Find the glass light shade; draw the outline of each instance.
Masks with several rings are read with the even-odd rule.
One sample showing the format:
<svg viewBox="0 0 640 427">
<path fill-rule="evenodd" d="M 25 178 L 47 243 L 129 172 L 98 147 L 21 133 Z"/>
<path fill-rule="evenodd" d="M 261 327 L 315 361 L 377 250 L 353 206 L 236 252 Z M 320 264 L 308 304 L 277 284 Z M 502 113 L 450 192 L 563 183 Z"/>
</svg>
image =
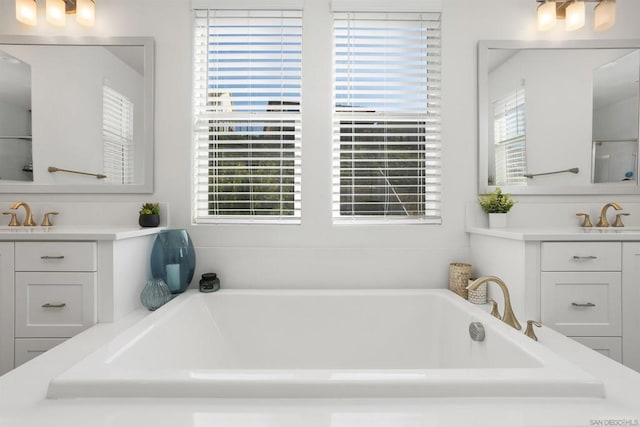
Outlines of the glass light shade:
<svg viewBox="0 0 640 427">
<path fill-rule="evenodd" d="M 565 27 L 566 31 L 574 31 L 579 29 L 583 27 L 585 23 L 585 5 L 584 1 L 573 1 L 566 9 Z"/>
<path fill-rule="evenodd" d="M 157 236 L 152 249 L 151 256 L 151 271 L 154 278 L 161 278 L 167 285 L 172 293 L 180 293 L 185 291 L 189 285 L 194 275 L 196 258 L 195 251 L 191 240 L 186 230 L 180 229 L 174 229 L 172 230 L 162 230 Z"/>
<path fill-rule="evenodd" d="M 555 26 L 556 20 L 556 3 L 553 1 L 548 1 L 539 5 L 537 10 L 538 20 L 538 31 L 545 31 L 549 30 Z"/>
<path fill-rule="evenodd" d="M 16 12 L 16 19 L 20 22 L 27 25 L 34 26 L 37 24 L 37 5 L 35 0 L 16 0 L 15 4 Z"/>
<path fill-rule="evenodd" d="M 77 0 L 76 7 L 76 19 L 78 23 L 84 26 L 91 27 L 95 24 L 95 4 L 93 0 Z"/>
<path fill-rule="evenodd" d="M 46 0 L 46 17 L 47 21 L 53 25 L 60 26 L 65 26 L 65 15 L 66 13 L 64 0 Z"/>
<path fill-rule="evenodd" d="M 594 10 L 594 29 L 597 31 L 604 31 L 612 27 L 615 23 L 615 0 L 601 0 L 596 6 Z"/>
</svg>

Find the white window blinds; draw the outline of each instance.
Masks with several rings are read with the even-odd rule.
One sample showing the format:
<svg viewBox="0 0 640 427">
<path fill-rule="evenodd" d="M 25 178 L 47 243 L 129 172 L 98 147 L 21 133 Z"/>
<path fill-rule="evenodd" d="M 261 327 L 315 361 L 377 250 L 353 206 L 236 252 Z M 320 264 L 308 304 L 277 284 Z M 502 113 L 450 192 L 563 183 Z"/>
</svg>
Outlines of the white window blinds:
<svg viewBox="0 0 640 427">
<path fill-rule="evenodd" d="M 440 13 L 398 13 L 334 12 L 334 102 L 333 125 L 333 222 L 349 221 L 364 222 L 381 220 L 440 223 L 441 187 L 440 93 Z"/>
<path fill-rule="evenodd" d="M 111 88 L 103 85 L 103 164 L 106 183 L 115 184 L 133 184 L 133 155 L 134 151 L 133 142 L 133 123 L 134 105 L 126 96 Z"/>
<path fill-rule="evenodd" d="M 512 185 L 527 185 L 526 170 L 526 140 L 525 111 L 525 88 L 520 88 L 494 103 L 494 146 L 496 170 L 495 184 L 499 186 Z"/>
<path fill-rule="evenodd" d="M 302 20 L 301 11 L 263 10 L 258 11 L 212 10 L 194 10 L 194 69 L 195 219 L 198 223 L 225 221 L 256 222 L 299 222 L 301 206 L 300 198 L 301 182 L 301 72 Z"/>
</svg>

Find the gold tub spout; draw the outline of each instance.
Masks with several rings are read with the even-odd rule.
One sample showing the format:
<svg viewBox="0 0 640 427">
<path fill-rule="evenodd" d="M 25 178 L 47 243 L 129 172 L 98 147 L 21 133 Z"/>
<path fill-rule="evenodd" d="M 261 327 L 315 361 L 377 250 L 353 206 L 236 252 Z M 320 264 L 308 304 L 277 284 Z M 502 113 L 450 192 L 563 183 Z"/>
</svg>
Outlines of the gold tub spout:
<svg viewBox="0 0 640 427">
<path fill-rule="evenodd" d="M 504 301 L 504 313 L 502 317 L 502 321 L 520 331 L 521 327 L 513 311 L 511 304 L 509 292 L 506 284 L 500 278 L 493 276 L 485 276 L 477 279 L 466 287 L 469 290 L 475 290 L 481 285 L 486 282 L 494 282 L 500 287 L 503 293 Z"/>
<path fill-rule="evenodd" d="M 25 202 L 20 201 L 15 203 L 11 207 L 11 209 L 15 210 L 19 208 L 20 207 L 24 207 L 26 215 L 25 221 L 24 221 L 23 225 L 26 226 L 36 226 L 36 224 L 34 220 L 33 219 L 32 212 L 30 206 Z"/>
</svg>

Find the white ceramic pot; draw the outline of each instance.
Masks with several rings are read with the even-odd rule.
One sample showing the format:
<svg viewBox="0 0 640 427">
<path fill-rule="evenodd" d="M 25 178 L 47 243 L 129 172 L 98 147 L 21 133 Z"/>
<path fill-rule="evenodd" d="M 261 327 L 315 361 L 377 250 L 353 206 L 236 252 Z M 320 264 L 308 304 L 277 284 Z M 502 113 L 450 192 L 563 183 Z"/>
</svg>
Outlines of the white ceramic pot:
<svg viewBox="0 0 640 427">
<path fill-rule="evenodd" d="M 507 213 L 489 213 L 489 228 L 505 228 L 507 225 Z"/>
</svg>

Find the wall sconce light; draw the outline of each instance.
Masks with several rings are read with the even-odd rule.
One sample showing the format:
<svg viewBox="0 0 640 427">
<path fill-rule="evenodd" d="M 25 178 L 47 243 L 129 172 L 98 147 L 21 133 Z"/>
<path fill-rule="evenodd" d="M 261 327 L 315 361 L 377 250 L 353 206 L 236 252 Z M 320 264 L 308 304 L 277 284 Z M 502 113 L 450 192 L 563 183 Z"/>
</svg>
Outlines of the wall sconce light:
<svg viewBox="0 0 640 427">
<path fill-rule="evenodd" d="M 64 26 L 67 14 L 75 14 L 77 22 L 83 26 L 92 27 L 95 22 L 95 0 L 46 0 L 45 4 L 46 10 L 46 19 L 50 24 L 58 26 Z M 37 23 L 37 4 L 36 0 L 15 0 L 16 14 L 16 20 L 30 26 L 35 26 Z"/>
<path fill-rule="evenodd" d="M 593 2 L 597 3 L 594 10 L 594 29 L 597 31 L 604 31 L 612 27 L 615 22 L 615 0 L 535 0 L 540 4 L 537 9 L 538 23 L 538 27 L 539 31 L 546 31 L 554 27 L 556 20 L 565 20 L 565 27 L 566 31 L 574 31 L 583 27 L 585 23 L 585 2 Z"/>
</svg>

